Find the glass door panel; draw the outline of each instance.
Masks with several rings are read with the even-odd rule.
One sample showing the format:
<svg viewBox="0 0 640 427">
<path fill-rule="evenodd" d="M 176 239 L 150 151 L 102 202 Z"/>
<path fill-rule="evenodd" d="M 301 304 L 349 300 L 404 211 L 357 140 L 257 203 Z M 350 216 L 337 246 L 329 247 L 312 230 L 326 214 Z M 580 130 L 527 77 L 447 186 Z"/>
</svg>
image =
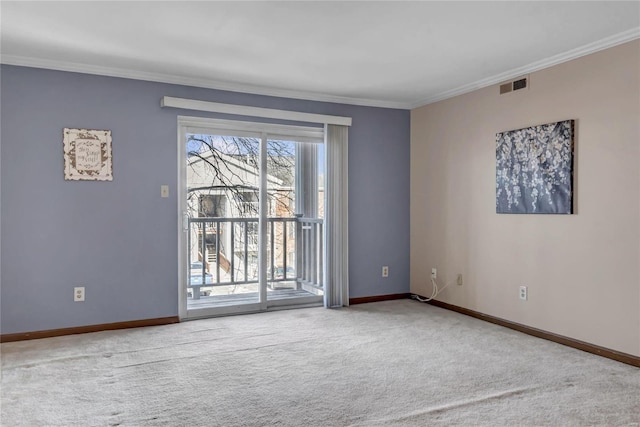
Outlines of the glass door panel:
<svg viewBox="0 0 640 427">
<path fill-rule="evenodd" d="M 322 265 L 324 236 L 321 217 L 319 217 L 320 207 L 324 205 L 324 189 L 321 172 L 324 168 L 318 164 L 322 159 L 323 144 L 267 139 L 267 191 L 269 202 L 267 237 L 267 301 L 281 304 L 320 301 L 323 295 L 322 276 Z"/>
<path fill-rule="evenodd" d="M 187 134 L 187 199 L 189 230 L 188 251 L 189 277 L 187 287 L 187 311 L 205 308 L 217 308 L 260 303 L 258 272 L 258 218 L 260 173 L 258 160 L 261 140 L 257 138 L 223 135 Z"/>
</svg>

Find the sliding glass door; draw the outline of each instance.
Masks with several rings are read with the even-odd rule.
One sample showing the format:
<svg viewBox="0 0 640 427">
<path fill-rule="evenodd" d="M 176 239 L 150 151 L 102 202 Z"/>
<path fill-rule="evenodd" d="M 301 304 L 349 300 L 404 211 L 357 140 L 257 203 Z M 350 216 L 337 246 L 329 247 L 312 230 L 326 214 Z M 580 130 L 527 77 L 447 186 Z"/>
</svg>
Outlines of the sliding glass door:
<svg viewBox="0 0 640 427">
<path fill-rule="evenodd" d="M 181 206 L 182 223 L 180 233 L 180 290 L 181 317 L 187 318 L 258 311 L 292 305 L 321 304 L 324 291 L 323 277 L 324 257 L 324 160 L 323 129 L 200 119 L 183 119 L 180 126 L 181 174 L 182 189 Z"/>
<path fill-rule="evenodd" d="M 324 291 L 323 286 L 324 222 L 324 173 L 324 145 L 285 140 L 267 139 L 267 193 L 268 203 L 266 263 L 267 267 L 267 301 L 274 301 L 314 295 L 322 297 Z"/>
</svg>

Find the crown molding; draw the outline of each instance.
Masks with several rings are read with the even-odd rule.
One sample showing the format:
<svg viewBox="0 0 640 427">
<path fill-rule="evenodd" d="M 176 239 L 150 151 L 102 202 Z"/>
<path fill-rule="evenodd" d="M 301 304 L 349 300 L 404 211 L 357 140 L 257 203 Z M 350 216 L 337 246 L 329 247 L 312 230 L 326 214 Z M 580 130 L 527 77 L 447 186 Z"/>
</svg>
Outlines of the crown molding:
<svg viewBox="0 0 640 427">
<path fill-rule="evenodd" d="M 70 62 L 2 54 L 0 58 L 0 63 L 10 65 L 38 68 L 130 79 L 197 87 L 243 93 L 333 103 L 397 109 L 413 109 L 500 83 L 584 56 L 640 38 L 640 26 L 583 46 L 511 70 L 415 101 L 409 101 L 405 102 L 348 97 L 274 88 L 217 81 L 210 79 L 197 78 L 127 69 L 107 67 Z"/>
<path fill-rule="evenodd" d="M 410 103 L 362 98 L 357 98 L 283 89 L 273 88 L 243 84 L 224 82 L 211 79 L 194 78 L 176 75 L 157 73 L 128 69 L 108 67 L 38 58 L 1 54 L 0 63 L 8 65 L 20 66 L 113 77 L 164 83 L 235 92 L 286 98 L 343 104 L 398 109 L 410 109 Z"/>
<path fill-rule="evenodd" d="M 500 83 L 556 65 L 637 39 L 640 38 L 640 27 L 631 29 L 583 46 L 529 64 L 522 67 L 517 68 L 471 83 L 446 91 L 410 104 L 408 108 L 413 109 L 457 96 Z"/>
</svg>

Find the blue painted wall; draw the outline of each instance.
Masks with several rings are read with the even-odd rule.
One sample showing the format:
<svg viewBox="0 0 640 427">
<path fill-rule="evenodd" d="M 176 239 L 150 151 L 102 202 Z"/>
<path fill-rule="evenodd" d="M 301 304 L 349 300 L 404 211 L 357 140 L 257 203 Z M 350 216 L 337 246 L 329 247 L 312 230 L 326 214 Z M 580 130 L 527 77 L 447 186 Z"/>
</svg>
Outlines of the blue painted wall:
<svg viewBox="0 0 640 427">
<path fill-rule="evenodd" d="M 160 98 L 166 95 L 227 103 L 353 117 L 349 139 L 350 298 L 409 292 L 409 183 L 410 111 L 269 97 L 149 82 L 2 65 L 1 72 L 1 268 L 0 272 L 1 332 L 5 334 L 178 315 L 178 257 L 177 246 L 177 115 L 220 117 L 224 116 L 160 107 Z M 64 127 L 112 130 L 114 180 L 110 182 L 70 182 L 63 179 L 62 131 Z M 73 286 L 86 286 L 86 303 L 72 302 Z M 170 184 L 170 198 L 160 198 L 160 185 Z M 390 265 L 390 277 L 384 280 L 379 272 L 382 265 Z"/>
</svg>

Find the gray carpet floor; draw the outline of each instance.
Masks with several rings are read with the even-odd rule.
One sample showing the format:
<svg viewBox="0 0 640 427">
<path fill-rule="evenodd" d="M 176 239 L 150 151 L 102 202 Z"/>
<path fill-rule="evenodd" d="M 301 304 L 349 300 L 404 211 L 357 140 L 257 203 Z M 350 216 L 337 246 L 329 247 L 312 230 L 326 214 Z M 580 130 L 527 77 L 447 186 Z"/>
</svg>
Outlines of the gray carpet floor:
<svg viewBox="0 0 640 427">
<path fill-rule="evenodd" d="M 431 426 L 448 425 L 487 426 L 638 426 L 640 422 L 640 369 L 520 333 L 459 314 L 407 299 L 354 306 L 337 310 L 314 308 L 199 320 L 172 325 L 78 335 L 2 344 L 1 426 Z"/>
</svg>

